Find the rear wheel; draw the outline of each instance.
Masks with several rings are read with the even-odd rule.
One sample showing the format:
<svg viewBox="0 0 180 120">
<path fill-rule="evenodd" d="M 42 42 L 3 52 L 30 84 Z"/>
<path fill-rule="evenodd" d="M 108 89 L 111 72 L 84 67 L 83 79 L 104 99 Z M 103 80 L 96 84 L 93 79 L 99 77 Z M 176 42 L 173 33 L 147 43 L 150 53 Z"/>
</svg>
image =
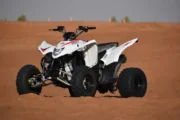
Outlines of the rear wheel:
<svg viewBox="0 0 180 120">
<path fill-rule="evenodd" d="M 97 78 L 95 72 L 91 69 L 90 69 L 85 66 L 80 66 L 76 67 L 72 76 L 71 85 L 71 87 L 69 89 L 69 93 L 70 93 L 72 97 L 89 96 L 95 96 L 96 92 L 97 84 Z"/>
<path fill-rule="evenodd" d="M 120 73 L 118 81 L 118 86 L 119 92 L 122 97 L 142 97 L 146 94 L 147 86 L 147 80 L 145 74 L 141 69 L 137 68 L 127 68 L 125 69 Z"/>
<path fill-rule="evenodd" d="M 37 94 L 39 95 L 42 89 L 42 87 L 37 88 L 33 88 L 31 87 L 31 83 L 33 75 L 37 75 L 41 73 L 40 72 L 39 69 L 32 65 L 26 65 L 22 67 L 19 71 L 17 75 L 16 81 L 16 85 L 17 91 L 19 94 L 19 95 L 31 93 Z"/>
</svg>

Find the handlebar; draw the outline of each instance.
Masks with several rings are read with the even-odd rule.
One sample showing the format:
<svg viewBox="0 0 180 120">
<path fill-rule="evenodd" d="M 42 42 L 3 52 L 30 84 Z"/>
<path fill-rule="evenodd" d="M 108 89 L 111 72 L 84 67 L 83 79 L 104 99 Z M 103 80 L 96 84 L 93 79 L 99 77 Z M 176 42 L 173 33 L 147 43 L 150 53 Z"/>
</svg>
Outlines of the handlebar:
<svg viewBox="0 0 180 120">
<path fill-rule="evenodd" d="M 59 31 L 56 29 L 49 29 L 49 31 Z"/>
<path fill-rule="evenodd" d="M 65 28 L 64 26 L 59 26 L 55 29 L 49 29 L 49 31 L 57 31 L 61 32 L 66 29 Z"/>
<path fill-rule="evenodd" d="M 80 26 L 78 27 L 80 31 L 81 30 L 85 32 L 88 32 L 88 30 L 92 30 L 97 28 L 96 27 L 92 27 L 84 26 Z"/>
<path fill-rule="evenodd" d="M 88 29 L 92 29 L 90 30 L 96 29 L 96 27 L 88 27 Z"/>
<path fill-rule="evenodd" d="M 64 40 L 65 39 L 74 39 L 80 35 L 80 34 L 84 32 L 88 32 L 88 30 L 92 30 L 97 28 L 95 27 L 82 26 L 78 26 L 77 30 L 75 31 L 77 32 L 66 32 L 65 27 L 63 26 L 59 26 L 55 29 L 49 29 L 49 31 L 58 31 L 63 33 Z"/>
</svg>

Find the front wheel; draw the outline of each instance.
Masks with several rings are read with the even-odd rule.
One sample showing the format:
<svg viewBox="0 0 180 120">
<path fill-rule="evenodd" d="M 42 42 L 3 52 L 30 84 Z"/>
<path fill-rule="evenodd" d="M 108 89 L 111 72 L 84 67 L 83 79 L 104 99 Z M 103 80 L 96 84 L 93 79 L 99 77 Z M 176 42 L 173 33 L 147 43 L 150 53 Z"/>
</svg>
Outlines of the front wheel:
<svg viewBox="0 0 180 120">
<path fill-rule="evenodd" d="M 127 68 L 125 69 L 120 73 L 118 81 L 118 86 L 119 92 L 122 98 L 123 97 L 142 97 L 146 94 L 147 86 L 147 80 L 145 74 L 141 69 L 137 68 Z"/>
<path fill-rule="evenodd" d="M 19 71 L 17 75 L 16 81 L 16 85 L 17 91 L 19 94 L 19 95 L 31 93 L 37 94 L 39 95 L 41 93 L 42 87 L 36 88 L 32 88 L 31 85 L 32 77 L 35 75 L 41 74 L 40 73 L 39 69 L 32 65 L 26 65 L 22 67 Z"/>
<path fill-rule="evenodd" d="M 93 96 L 91 97 L 95 96 L 97 87 L 97 77 L 94 71 L 92 70 L 94 69 L 90 69 L 85 66 L 79 66 L 77 67 L 76 67 L 72 76 L 71 85 L 70 89 L 69 87 L 69 92 L 72 97 L 89 96 Z"/>
</svg>

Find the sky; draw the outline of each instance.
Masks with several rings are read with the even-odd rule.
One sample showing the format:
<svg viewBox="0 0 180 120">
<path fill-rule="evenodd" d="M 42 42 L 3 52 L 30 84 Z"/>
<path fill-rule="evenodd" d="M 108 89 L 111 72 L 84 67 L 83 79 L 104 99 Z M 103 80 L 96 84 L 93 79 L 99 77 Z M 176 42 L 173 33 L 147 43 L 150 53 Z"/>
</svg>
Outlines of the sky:
<svg viewBox="0 0 180 120">
<path fill-rule="evenodd" d="M 73 20 L 94 21 L 108 21 L 109 17 L 115 16 L 119 22 L 120 21 L 121 21 L 124 16 L 128 16 L 129 17 L 131 21 L 138 22 L 180 22 L 180 0 L 0 0 L 0 19 L 2 20 L 6 19 L 11 21 L 15 21 L 20 14 L 25 14 L 28 20 L 31 21 L 47 21 L 49 16 L 52 22 L 53 21 L 64 21 L 69 20 L 71 16 Z"/>
</svg>

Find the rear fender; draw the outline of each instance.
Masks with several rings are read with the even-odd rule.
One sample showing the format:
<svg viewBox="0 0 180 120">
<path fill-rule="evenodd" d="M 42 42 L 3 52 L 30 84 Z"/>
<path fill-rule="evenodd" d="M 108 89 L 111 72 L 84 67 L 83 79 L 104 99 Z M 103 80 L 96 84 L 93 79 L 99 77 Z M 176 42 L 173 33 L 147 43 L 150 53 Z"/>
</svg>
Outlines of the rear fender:
<svg viewBox="0 0 180 120">
<path fill-rule="evenodd" d="M 49 44 L 45 41 L 44 41 L 38 46 L 38 50 L 44 55 L 48 53 L 53 52 L 53 51 L 55 47 L 56 46 L 51 46 L 53 45 Z"/>
<path fill-rule="evenodd" d="M 102 60 L 106 66 L 114 62 L 118 62 L 119 58 L 119 57 L 125 49 L 129 47 L 135 43 L 138 42 L 138 38 L 136 38 L 131 40 L 127 42 L 126 42 L 123 44 L 122 44 L 119 46 L 112 49 L 107 50 L 106 54 L 101 58 L 101 62 Z"/>
</svg>

